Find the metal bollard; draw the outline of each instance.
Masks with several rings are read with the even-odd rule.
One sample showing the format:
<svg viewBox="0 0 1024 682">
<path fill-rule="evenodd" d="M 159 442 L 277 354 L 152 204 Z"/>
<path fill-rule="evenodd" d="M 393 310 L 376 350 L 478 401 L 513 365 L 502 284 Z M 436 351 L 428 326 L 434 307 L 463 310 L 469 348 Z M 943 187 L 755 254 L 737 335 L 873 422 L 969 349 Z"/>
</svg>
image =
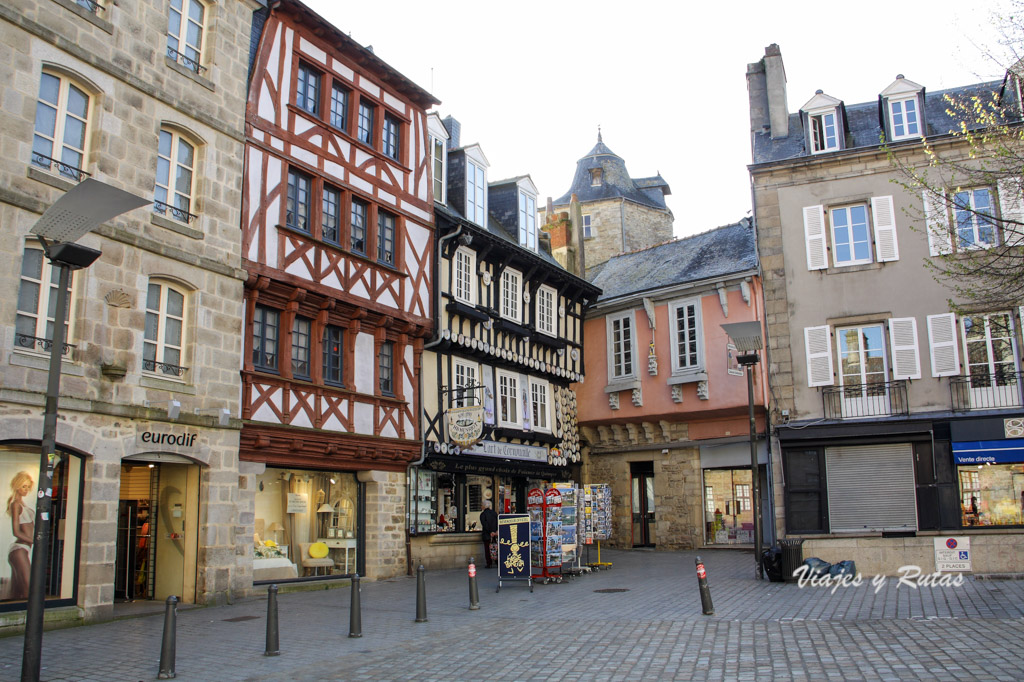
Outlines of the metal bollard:
<svg viewBox="0 0 1024 682">
<path fill-rule="evenodd" d="M 416 609 L 416 615 L 415 622 L 428 622 L 426 607 L 425 582 L 425 567 L 421 564 L 417 570 L 417 586 Z"/>
<path fill-rule="evenodd" d="M 351 585 L 350 614 L 350 627 L 349 638 L 355 638 L 362 637 L 361 626 L 360 579 L 358 575 L 353 573 Z"/>
<path fill-rule="evenodd" d="M 714 615 L 714 609 L 710 592 L 707 581 L 707 576 L 705 567 L 700 556 L 697 556 L 695 560 L 703 615 Z"/>
<path fill-rule="evenodd" d="M 176 609 L 179 599 L 172 595 L 167 598 L 158 676 L 158 679 L 172 679 L 176 677 L 175 666 L 176 632 Z"/>
<path fill-rule="evenodd" d="M 476 576 L 476 569 L 473 556 L 469 561 L 468 573 L 469 587 L 469 595 L 470 603 L 469 610 L 479 610 L 479 600 Z"/>
<path fill-rule="evenodd" d="M 276 584 L 272 584 L 268 589 L 267 625 L 266 626 L 266 643 L 265 656 L 280 656 L 277 597 L 279 588 Z"/>
</svg>

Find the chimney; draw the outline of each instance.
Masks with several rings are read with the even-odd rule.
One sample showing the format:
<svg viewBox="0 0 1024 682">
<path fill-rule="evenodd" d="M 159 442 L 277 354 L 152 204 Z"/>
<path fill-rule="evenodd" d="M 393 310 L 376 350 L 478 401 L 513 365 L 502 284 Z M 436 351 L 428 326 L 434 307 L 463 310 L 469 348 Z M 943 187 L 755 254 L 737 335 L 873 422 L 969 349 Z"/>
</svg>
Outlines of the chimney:
<svg viewBox="0 0 1024 682">
<path fill-rule="evenodd" d="M 764 60 L 769 121 L 772 138 L 783 138 L 788 137 L 788 129 L 789 117 L 786 88 L 786 77 L 780 49 L 778 45 L 774 43 L 766 47 Z"/>
<path fill-rule="evenodd" d="M 451 116 L 448 116 L 441 122 L 449 135 L 448 146 L 448 150 L 456 149 L 460 147 L 461 124 Z"/>
<path fill-rule="evenodd" d="M 750 131 L 754 134 L 770 132 L 770 123 L 768 113 L 768 103 L 766 78 L 764 60 L 748 64 L 746 73 L 749 105 Z"/>
</svg>

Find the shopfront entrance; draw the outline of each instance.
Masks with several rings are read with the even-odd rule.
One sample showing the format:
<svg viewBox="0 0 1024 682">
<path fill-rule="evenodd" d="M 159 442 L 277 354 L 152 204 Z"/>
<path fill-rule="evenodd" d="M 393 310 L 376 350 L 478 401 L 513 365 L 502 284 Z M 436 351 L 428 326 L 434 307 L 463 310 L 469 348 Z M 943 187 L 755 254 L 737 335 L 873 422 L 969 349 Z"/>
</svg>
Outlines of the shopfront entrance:
<svg viewBox="0 0 1024 682">
<path fill-rule="evenodd" d="M 656 543 L 655 522 L 654 481 L 653 462 L 630 462 L 631 479 L 632 531 L 632 537 L 633 547 L 654 547 Z"/>
<path fill-rule="evenodd" d="M 115 582 L 115 601 L 131 601 L 148 599 L 163 600 L 172 595 L 178 596 L 183 603 L 195 602 L 197 553 L 199 466 L 183 457 L 170 455 L 153 456 L 159 461 L 149 461 L 144 454 L 139 459 L 125 460 L 121 468 L 121 481 L 118 511 Z"/>
</svg>

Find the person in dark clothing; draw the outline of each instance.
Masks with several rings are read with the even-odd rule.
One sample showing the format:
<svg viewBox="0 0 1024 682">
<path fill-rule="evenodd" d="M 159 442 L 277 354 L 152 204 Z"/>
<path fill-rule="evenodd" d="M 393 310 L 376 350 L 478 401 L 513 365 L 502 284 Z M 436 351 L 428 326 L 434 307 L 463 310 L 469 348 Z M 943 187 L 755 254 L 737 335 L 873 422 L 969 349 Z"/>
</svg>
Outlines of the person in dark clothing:
<svg viewBox="0 0 1024 682">
<path fill-rule="evenodd" d="M 491 542 L 497 542 L 498 521 L 498 517 L 489 500 L 483 501 L 483 509 L 480 516 L 480 521 L 482 528 L 482 535 L 484 547 L 484 554 L 486 562 L 486 568 L 490 568 L 494 565 L 491 558 Z"/>
</svg>

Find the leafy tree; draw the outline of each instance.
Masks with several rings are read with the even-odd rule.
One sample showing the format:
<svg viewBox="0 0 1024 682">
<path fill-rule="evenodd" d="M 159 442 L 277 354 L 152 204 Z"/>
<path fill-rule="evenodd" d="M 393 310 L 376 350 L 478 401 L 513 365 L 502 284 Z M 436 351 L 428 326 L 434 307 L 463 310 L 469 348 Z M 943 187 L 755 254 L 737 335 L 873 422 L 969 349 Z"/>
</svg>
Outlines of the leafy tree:
<svg viewBox="0 0 1024 682">
<path fill-rule="evenodd" d="M 946 113 L 954 123 L 948 134 L 930 137 L 915 145 L 886 145 L 891 163 L 900 171 L 894 182 L 924 199 L 917 224 L 925 227 L 933 253 L 927 263 L 936 279 L 951 289 L 950 307 L 954 310 L 1007 308 L 1024 304 L 1024 125 L 1020 103 L 1024 90 L 1024 61 L 1019 54 L 1024 46 L 1024 1 L 1016 0 L 1007 12 L 993 18 L 998 48 L 983 50 L 987 59 L 1000 64 L 1007 76 L 993 87 L 980 87 L 959 95 L 945 95 Z M 971 194 L 973 188 L 989 188 L 989 193 Z"/>
</svg>

